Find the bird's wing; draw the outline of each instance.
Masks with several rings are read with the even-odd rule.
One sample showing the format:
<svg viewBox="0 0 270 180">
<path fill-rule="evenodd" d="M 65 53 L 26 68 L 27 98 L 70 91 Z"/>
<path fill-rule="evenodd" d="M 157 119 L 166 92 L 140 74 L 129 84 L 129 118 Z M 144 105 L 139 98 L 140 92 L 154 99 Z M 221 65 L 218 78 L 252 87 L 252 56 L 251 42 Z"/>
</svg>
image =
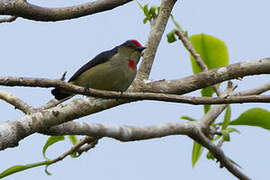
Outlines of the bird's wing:
<svg viewBox="0 0 270 180">
<path fill-rule="evenodd" d="M 103 52 L 99 54 L 83 66 L 70 78 L 68 82 L 69 82 L 73 81 L 83 73 L 89 69 L 100 64 L 104 63 L 110 59 L 111 57 L 117 53 L 117 48 L 113 48 L 113 49 Z"/>
</svg>

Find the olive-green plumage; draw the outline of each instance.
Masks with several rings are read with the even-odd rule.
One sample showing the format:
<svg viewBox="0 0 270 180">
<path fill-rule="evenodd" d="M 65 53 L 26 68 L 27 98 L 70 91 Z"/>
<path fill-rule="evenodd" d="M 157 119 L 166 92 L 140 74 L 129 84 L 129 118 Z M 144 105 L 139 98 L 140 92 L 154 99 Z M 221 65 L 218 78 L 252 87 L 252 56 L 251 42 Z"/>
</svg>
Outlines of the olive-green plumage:
<svg viewBox="0 0 270 180">
<path fill-rule="evenodd" d="M 118 91 L 124 92 L 130 85 L 133 81 L 136 75 L 137 71 L 136 67 L 138 63 L 141 56 L 141 53 L 144 48 L 135 40 L 129 40 L 111 50 L 102 53 L 98 55 L 93 59 L 86 64 L 75 73 L 68 82 L 75 85 L 97 89 L 103 90 Z M 66 92 L 58 88 L 54 88 L 52 92 L 56 99 L 61 100 L 73 94 Z"/>
</svg>

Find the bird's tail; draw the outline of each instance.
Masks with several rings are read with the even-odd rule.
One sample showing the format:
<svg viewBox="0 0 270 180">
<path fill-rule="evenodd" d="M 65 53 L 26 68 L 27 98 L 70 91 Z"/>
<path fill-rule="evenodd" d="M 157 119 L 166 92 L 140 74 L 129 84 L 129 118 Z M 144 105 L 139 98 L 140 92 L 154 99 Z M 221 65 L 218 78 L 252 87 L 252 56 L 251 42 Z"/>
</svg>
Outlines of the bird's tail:
<svg viewBox="0 0 270 180">
<path fill-rule="evenodd" d="M 64 99 L 70 96 L 71 96 L 71 94 L 64 92 L 60 89 L 58 88 L 54 88 L 56 89 L 51 90 L 51 93 L 54 95 L 55 99 L 60 100 Z"/>
</svg>

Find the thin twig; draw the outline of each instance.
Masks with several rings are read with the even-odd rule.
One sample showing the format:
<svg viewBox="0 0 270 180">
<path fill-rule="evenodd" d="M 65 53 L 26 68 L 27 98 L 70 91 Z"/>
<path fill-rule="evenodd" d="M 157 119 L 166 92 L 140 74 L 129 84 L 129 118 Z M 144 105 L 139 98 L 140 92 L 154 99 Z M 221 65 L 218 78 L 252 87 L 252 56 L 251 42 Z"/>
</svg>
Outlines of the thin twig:
<svg viewBox="0 0 270 180">
<path fill-rule="evenodd" d="M 228 105 L 229 104 L 220 104 L 222 105 L 217 105 L 211 108 L 199 121 L 206 126 L 203 129 L 205 134 L 208 135 L 209 128 L 212 122 L 214 122 L 219 115 L 225 110 Z M 226 98 L 230 98 L 230 95 L 232 95 L 232 91 L 233 91 L 235 87 L 233 86 L 232 82 L 229 81 L 227 87 L 226 91 L 222 93 L 222 97 Z"/>
<path fill-rule="evenodd" d="M 183 44 L 186 48 L 191 54 L 194 58 L 195 61 L 201 69 L 203 71 L 207 71 L 208 69 L 207 65 L 205 64 L 200 55 L 200 54 L 197 53 L 195 49 L 185 35 L 185 33 L 184 32 L 180 30 L 176 30 L 176 32 L 175 33 L 182 42 Z M 213 84 L 213 88 L 217 95 L 217 96 L 221 96 L 222 95 L 222 91 L 220 90 L 219 86 L 215 84 L 214 86 Z"/>
<path fill-rule="evenodd" d="M 269 90 L 270 90 L 270 82 L 268 82 L 264 84 L 255 88 L 254 88 L 240 92 L 235 93 L 234 95 L 237 96 L 245 96 L 254 95 L 258 95 L 263 93 Z"/>
<path fill-rule="evenodd" d="M 198 142 L 203 146 L 209 150 L 220 163 L 221 167 L 224 167 L 235 176 L 240 179 L 243 180 L 250 180 L 250 178 L 233 165 L 225 155 L 223 151 L 212 143 L 199 129 L 195 129 L 192 131 L 192 135 L 189 136 L 194 140 Z"/>
<path fill-rule="evenodd" d="M 220 148 L 221 148 L 221 147 L 225 141 L 222 137 L 221 140 L 218 142 L 217 147 Z"/>
<path fill-rule="evenodd" d="M 100 138 L 93 138 L 92 136 L 93 140 L 84 146 L 81 147 L 76 150 L 76 152 L 78 152 L 80 154 L 84 152 L 86 152 L 93 148 L 97 145 Z"/>
<path fill-rule="evenodd" d="M 34 109 L 30 106 L 28 104 L 17 97 L 13 95 L 10 93 L 6 92 L 2 90 L 0 90 L 0 99 L 1 99 L 14 106 L 16 110 L 17 109 L 19 109 L 20 110 L 26 114 L 30 114 L 33 110 Z"/>
<path fill-rule="evenodd" d="M 45 104 L 38 108 L 34 108 L 33 111 L 36 112 L 43 110 L 45 110 L 56 106 L 64 102 L 73 97 L 74 96 L 69 96 L 69 97 L 59 100 L 53 99 L 49 101 Z"/>
<path fill-rule="evenodd" d="M 74 152 L 78 152 L 78 150 L 80 155 L 83 152 L 87 151 L 92 148 L 97 144 L 98 140 L 98 139 L 91 137 L 88 136 L 86 137 L 79 142 L 79 143 L 75 145 L 69 150 L 58 157 L 50 161 L 50 165 L 62 160 L 66 157 L 74 153 Z M 82 146 L 86 144 L 90 145 L 86 147 L 89 147 L 85 149 L 82 149 Z"/>
</svg>

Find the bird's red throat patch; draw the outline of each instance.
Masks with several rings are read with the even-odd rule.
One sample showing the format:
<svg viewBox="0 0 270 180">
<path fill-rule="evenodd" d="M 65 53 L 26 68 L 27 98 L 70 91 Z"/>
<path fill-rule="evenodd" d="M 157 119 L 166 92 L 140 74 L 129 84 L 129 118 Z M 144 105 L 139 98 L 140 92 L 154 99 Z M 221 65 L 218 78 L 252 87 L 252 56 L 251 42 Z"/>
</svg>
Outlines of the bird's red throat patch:
<svg viewBox="0 0 270 180">
<path fill-rule="evenodd" d="M 135 62 L 133 60 L 129 60 L 128 63 L 129 68 L 133 70 L 134 72 L 136 68 Z"/>
</svg>

